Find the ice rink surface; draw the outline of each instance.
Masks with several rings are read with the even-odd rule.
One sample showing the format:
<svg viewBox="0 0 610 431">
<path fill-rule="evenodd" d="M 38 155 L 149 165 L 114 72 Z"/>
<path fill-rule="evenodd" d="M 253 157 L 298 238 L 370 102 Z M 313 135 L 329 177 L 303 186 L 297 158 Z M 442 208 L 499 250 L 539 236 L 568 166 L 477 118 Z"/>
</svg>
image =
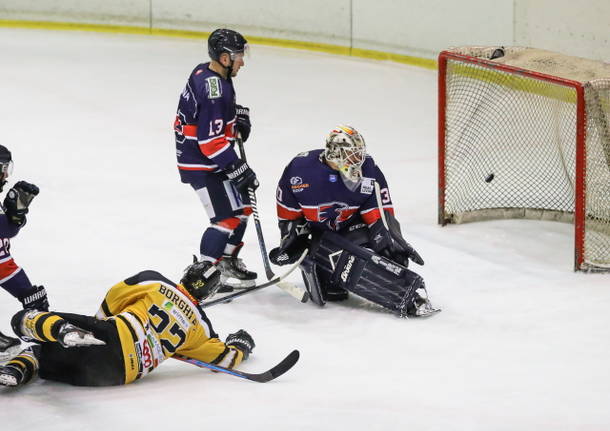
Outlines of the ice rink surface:
<svg viewBox="0 0 610 431">
<path fill-rule="evenodd" d="M 78 388 L 40 380 L 18 390 L 0 389 L 0 428 L 4 431 L 29 429 L 54 430 L 121 430 L 133 426 L 161 429 L 329 430 L 601 430 L 610 428 L 610 276 L 574 273 L 572 225 L 537 221 L 493 221 L 441 228 L 436 223 L 437 180 L 436 141 L 436 72 L 409 66 L 255 45 L 236 81 L 238 102 L 251 108 L 253 132 L 246 146 L 250 163 L 260 178 L 259 207 L 269 249 L 279 241 L 274 208 L 275 185 L 286 163 L 299 152 L 321 147 L 326 134 L 338 123 L 350 123 L 364 135 L 370 153 L 385 172 L 405 237 L 425 257 L 425 267 L 412 267 L 425 278 L 433 303 L 444 311 L 429 320 L 401 320 L 356 298 L 319 308 L 312 304 L 301 304 L 275 287 L 209 309 L 207 314 L 222 337 L 243 327 L 252 334 L 258 346 L 241 369 L 252 372 L 267 370 L 295 347 L 301 351 L 301 361 L 287 374 L 272 383 L 258 384 L 169 360 L 145 379 L 124 387 Z M 54 310 L 94 314 L 109 286 L 143 269 L 154 269 L 177 281 L 197 248 L 207 220 L 196 194 L 178 181 L 172 126 L 179 95 L 193 66 L 207 59 L 204 41 L 155 37 L 6 29 L 0 29 L 0 143 L 12 150 L 15 167 L 10 184 L 22 179 L 39 184 L 42 194 L 32 203 L 28 224 L 12 242 L 12 255 L 35 284 L 45 284 Z M 243 258 L 263 274 L 254 227 L 249 226 Z M 0 330 L 10 334 L 9 319 L 20 306 L 2 291 Z M 299 273 L 290 278 L 301 284 Z"/>
</svg>

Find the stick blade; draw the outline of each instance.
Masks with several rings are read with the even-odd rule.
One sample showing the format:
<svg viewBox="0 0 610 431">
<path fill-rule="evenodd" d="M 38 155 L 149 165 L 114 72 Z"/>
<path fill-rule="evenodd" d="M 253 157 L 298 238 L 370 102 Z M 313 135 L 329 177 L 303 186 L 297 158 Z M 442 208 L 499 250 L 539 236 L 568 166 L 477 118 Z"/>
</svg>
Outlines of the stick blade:
<svg viewBox="0 0 610 431">
<path fill-rule="evenodd" d="M 297 362 L 299 360 L 300 354 L 298 350 L 293 350 L 290 354 L 279 363 L 275 366 L 269 370 L 263 373 L 257 374 L 249 374 L 245 373 L 248 379 L 261 383 L 265 383 L 270 381 L 282 375 L 292 368 Z"/>
</svg>

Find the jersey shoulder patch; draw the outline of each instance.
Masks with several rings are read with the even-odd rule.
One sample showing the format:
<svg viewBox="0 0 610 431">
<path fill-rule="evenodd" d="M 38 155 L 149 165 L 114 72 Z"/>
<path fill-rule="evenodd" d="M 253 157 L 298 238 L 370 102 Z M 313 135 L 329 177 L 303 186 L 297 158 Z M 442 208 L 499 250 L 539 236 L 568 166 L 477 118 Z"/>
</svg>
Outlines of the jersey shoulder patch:
<svg viewBox="0 0 610 431">
<path fill-rule="evenodd" d="M 205 83 L 206 91 L 208 99 L 217 99 L 222 97 L 222 87 L 221 82 L 219 77 L 215 76 L 211 76 L 205 79 Z"/>
</svg>

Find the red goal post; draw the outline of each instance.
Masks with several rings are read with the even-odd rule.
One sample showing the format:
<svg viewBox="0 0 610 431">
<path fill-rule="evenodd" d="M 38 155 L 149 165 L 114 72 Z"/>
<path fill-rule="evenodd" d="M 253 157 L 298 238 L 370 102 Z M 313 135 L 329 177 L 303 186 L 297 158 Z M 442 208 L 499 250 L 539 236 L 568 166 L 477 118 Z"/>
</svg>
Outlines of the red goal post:
<svg viewBox="0 0 610 431">
<path fill-rule="evenodd" d="M 574 222 L 574 270 L 610 271 L 610 82 L 610 64 L 530 48 L 512 47 L 462 47 L 441 52 L 438 59 L 438 104 L 439 184 L 438 221 L 440 225 L 504 218 L 525 218 Z"/>
</svg>

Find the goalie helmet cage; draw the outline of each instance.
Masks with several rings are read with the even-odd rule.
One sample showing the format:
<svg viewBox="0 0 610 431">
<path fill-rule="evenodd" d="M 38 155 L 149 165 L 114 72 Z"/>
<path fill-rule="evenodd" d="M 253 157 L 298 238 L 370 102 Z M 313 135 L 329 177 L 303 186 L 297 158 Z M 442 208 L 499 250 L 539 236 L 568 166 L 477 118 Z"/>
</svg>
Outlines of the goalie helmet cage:
<svg viewBox="0 0 610 431">
<path fill-rule="evenodd" d="M 439 187 L 438 223 L 442 225 L 491 219 L 524 218 L 574 222 L 574 269 L 588 271 L 610 271 L 610 86 L 610 64 L 531 48 L 513 47 L 461 47 L 441 52 L 438 60 L 439 76 Z"/>
</svg>

